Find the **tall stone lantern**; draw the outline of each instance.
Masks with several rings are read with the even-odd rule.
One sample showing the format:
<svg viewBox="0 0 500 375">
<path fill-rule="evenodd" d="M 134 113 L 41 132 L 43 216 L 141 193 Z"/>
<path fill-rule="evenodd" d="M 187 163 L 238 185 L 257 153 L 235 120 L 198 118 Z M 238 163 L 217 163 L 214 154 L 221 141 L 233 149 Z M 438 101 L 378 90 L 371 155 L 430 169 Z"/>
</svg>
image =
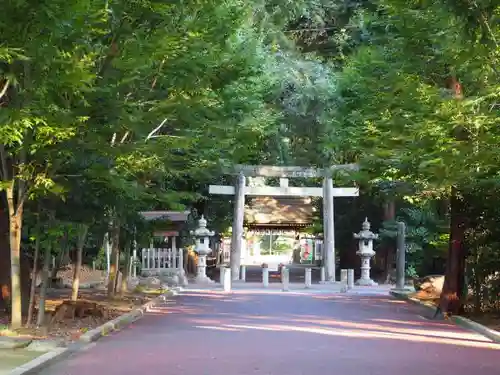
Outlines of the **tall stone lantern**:
<svg viewBox="0 0 500 375">
<path fill-rule="evenodd" d="M 201 283 L 214 283 L 214 281 L 207 277 L 206 272 L 206 261 L 207 255 L 213 251 L 209 247 L 209 238 L 214 236 L 215 232 L 211 231 L 206 228 L 207 222 L 203 215 L 202 215 L 198 222 L 198 228 L 195 230 L 190 232 L 195 238 L 196 242 L 195 246 L 195 250 L 198 255 L 197 273 L 196 278 L 196 282 Z"/>
<path fill-rule="evenodd" d="M 375 255 L 375 251 L 373 249 L 373 241 L 378 239 L 378 235 L 370 231 L 371 226 L 366 217 L 365 220 L 362 224 L 362 229 L 358 234 L 354 233 L 354 238 L 359 240 L 357 255 L 359 255 L 361 259 L 361 277 L 356 281 L 356 285 L 365 286 L 372 286 L 379 285 L 370 278 L 370 259 Z"/>
</svg>

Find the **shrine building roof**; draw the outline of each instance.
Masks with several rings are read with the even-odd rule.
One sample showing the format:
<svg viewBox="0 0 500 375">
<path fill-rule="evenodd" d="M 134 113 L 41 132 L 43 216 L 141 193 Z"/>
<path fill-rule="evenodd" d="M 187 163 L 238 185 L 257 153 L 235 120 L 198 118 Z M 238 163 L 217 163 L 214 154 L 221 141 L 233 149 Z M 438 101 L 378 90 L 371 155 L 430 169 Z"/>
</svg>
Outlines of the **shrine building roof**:
<svg viewBox="0 0 500 375">
<path fill-rule="evenodd" d="M 285 226 L 294 227 L 302 227 L 312 224 L 315 207 L 314 207 L 310 198 L 284 197 L 256 197 L 250 199 L 245 208 L 245 213 L 244 217 L 246 225 L 252 227 L 281 227 Z"/>
</svg>

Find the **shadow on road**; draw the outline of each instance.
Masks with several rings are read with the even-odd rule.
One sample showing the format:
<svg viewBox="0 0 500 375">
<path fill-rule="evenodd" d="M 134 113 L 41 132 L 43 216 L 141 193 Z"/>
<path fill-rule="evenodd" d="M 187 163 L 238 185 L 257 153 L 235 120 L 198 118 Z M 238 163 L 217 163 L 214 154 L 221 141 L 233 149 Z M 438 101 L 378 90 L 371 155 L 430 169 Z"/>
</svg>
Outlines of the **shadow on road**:
<svg viewBox="0 0 500 375">
<path fill-rule="evenodd" d="M 281 294 L 280 298 L 295 300 L 288 310 L 300 310 L 295 313 L 282 308 L 288 304 L 282 304 L 280 312 L 276 313 L 276 306 L 266 314 L 261 313 L 273 305 L 273 295 L 238 294 L 229 295 L 219 292 L 182 293 L 181 303 L 156 307 L 148 312 L 149 315 L 158 317 L 169 315 L 173 320 L 172 324 L 188 325 L 197 329 L 226 332 L 266 331 L 280 333 L 288 332 L 334 336 L 349 338 L 396 340 L 410 342 L 461 346 L 496 350 L 500 350 L 500 345 L 478 334 L 463 330 L 452 324 L 442 321 L 430 321 L 420 314 L 419 308 L 402 301 L 383 296 L 313 295 L 307 296 L 301 295 Z M 312 315 L 302 313 L 300 308 L 314 303 L 316 299 L 323 303 L 329 302 L 330 310 L 322 309 L 320 313 Z M 258 311 L 253 314 L 248 310 L 249 306 Z M 224 308 L 228 303 L 231 308 Z M 309 306 L 307 312 L 312 310 Z"/>
</svg>

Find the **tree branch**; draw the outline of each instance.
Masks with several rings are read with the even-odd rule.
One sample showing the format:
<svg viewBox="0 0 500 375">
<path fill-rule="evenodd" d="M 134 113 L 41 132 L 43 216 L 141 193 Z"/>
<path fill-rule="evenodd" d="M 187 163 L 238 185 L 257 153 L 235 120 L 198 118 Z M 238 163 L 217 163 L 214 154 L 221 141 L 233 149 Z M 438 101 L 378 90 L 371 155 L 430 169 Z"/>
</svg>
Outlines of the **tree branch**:
<svg viewBox="0 0 500 375">
<path fill-rule="evenodd" d="M 147 141 L 155 135 L 164 125 L 167 121 L 167 118 L 165 118 L 160 124 L 159 126 L 158 126 L 149 133 L 145 140 L 146 141 Z"/>
<path fill-rule="evenodd" d="M 5 147 L 4 145 L 0 145 L 0 150 L 1 168 L 2 178 L 5 182 L 6 181 L 10 178 L 9 177 L 7 165 L 7 161 L 5 151 Z"/>
<path fill-rule="evenodd" d="M 6 93 L 10 85 L 10 79 L 7 78 L 3 87 L 1 91 L 0 92 L 0 101 L 2 98 Z"/>
<path fill-rule="evenodd" d="M 130 133 L 130 131 L 127 131 L 121 139 L 120 142 L 120 144 L 123 144 L 128 137 Z"/>
</svg>

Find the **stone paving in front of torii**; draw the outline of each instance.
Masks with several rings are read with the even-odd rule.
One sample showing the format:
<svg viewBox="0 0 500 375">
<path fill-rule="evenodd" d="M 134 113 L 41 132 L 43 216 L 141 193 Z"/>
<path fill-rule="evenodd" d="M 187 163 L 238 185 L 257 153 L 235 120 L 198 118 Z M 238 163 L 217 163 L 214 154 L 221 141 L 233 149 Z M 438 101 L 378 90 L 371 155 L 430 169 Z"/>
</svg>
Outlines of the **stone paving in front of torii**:
<svg viewBox="0 0 500 375">
<path fill-rule="evenodd" d="M 262 283 L 254 282 L 247 282 L 239 280 L 232 282 L 231 293 L 252 293 L 273 294 L 277 293 L 300 294 L 323 294 L 340 293 L 366 295 L 389 295 L 389 292 L 394 285 L 360 286 L 355 286 L 351 289 L 345 291 L 345 286 L 340 282 L 329 282 L 312 284 L 310 288 L 306 288 L 304 283 L 290 283 L 287 291 L 283 291 L 283 284 L 280 282 L 270 282 L 268 287 L 264 287 Z M 223 287 L 220 283 L 216 282 L 209 284 L 204 284 L 192 282 L 186 287 L 181 289 L 185 291 L 202 291 L 211 290 L 219 292 L 223 291 Z"/>
</svg>

